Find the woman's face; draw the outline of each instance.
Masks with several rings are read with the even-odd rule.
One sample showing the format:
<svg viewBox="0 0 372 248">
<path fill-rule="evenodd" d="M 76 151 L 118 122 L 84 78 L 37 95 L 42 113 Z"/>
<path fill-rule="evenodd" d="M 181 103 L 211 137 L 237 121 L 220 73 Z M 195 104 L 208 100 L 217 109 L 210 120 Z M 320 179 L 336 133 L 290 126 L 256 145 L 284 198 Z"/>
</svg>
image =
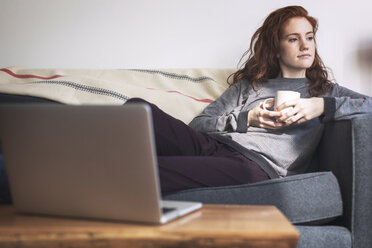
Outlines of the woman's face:
<svg viewBox="0 0 372 248">
<path fill-rule="evenodd" d="M 305 77 L 306 73 L 306 69 L 310 67 L 313 63 L 314 59 L 316 46 L 314 37 L 313 28 L 309 21 L 303 17 L 295 17 L 288 20 L 283 26 L 282 31 L 279 48 L 279 54 L 277 55 L 282 74 L 282 77 L 295 78 L 301 78 Z"/>
</svg>

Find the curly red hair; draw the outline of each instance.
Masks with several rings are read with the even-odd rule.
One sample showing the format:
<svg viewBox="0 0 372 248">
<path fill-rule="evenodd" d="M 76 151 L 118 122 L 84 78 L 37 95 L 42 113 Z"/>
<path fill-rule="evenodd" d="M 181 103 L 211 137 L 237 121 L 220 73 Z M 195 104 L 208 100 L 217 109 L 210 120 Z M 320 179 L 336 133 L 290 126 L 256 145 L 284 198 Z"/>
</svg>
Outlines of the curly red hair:
<svg viewBox="0 0 372 248">
<path fill-rule="evenodd" d="M 255 90 L 259 83 L 263 83 L 267 79 L 274 78 L 278 76 L 281 72 L 277 55 L 279 51 L 279 46 L 281 34 L 281 29 L 288 20 L 294 17 L 305 17 L 313 27 L 314 38 L 318 28 L 318 23 L 316 19 L 308 15 L 307 10 L 300 6 L 290 6 L 278 9 L 270 14 L 265 20 L 262 26 L 256 31 L 252 37 L 249 49 L 243 55 L 240 61 L 246 56 L 248 55 L 248 59 L 239 70 L 229 76 L 228 81 L 230 85 L 232 85 L 243 79 L 247 79 Z M 332 82 L 328 78 L 328 72 L 316 50 L 315 52 L 314 62 L 311 67 L 306 70 L 306 77 L 310 80 L 309 94 L 312 96 L 318 96 L 326 92 L 331 90 L 333 86 Z M 232 83 L 229 82 L 232 76 Z"/>
</svg>

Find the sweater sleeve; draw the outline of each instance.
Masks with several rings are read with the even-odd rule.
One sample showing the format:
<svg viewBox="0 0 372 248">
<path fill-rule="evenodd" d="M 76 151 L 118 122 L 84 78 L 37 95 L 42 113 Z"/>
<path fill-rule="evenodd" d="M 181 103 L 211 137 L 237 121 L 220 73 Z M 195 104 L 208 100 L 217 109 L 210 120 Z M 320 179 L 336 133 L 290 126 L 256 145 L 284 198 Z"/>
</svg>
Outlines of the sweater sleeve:
<svg viewBox="0 0 372 248">
<path fill-rule="evenodd" d="M 361 94 L 336 84 L 330 96 L 324 97 L 324 115 L 323 122 L 334 120 L 344 119 L 350 117 L 354 115 L 361 114 L 372 113 L 372 98 L 368 96 Z"/>
<path fill-rule="evenodd" d="M 247 130 L 248 111 L 241 112 L 242 107 L 244 106 L 243 102 L 243 98 L 241 92 L 241 84 L 239 83 L 233 85 L 229 88 L 215 101 L 206 107 L 200 115 L 196 117 L 190 122 L 189 126 L 199 131 L 206 132 L 222 132 L 226 131 L 229 132 L 233 131 L 240 132 L 246 132 Z"/>
</svg>

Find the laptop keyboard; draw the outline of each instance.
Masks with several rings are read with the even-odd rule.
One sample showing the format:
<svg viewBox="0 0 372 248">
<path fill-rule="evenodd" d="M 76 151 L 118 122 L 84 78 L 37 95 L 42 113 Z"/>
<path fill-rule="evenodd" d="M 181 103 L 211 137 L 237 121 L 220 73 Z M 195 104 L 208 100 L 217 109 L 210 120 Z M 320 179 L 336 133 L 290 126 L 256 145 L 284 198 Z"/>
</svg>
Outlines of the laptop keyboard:
<svg viewBox="0 0 372 248">
<path fill-rule="evenodd" d="M 161 208 L 162 214 L 165 214 L 172 211 L 176 210 L 176 208 L 164 207 Z"/>
</svg>

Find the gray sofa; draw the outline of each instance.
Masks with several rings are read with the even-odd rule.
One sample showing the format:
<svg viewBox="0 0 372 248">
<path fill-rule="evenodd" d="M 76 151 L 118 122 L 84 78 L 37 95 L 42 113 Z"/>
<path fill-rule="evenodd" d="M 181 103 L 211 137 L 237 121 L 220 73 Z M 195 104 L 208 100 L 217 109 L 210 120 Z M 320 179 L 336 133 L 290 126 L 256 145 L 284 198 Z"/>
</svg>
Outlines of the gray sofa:
<svg viewBox="0 0 372 248">
<path fill-rule="evenodd" d="M 188 190 L 162 197 L 166 199 L 195 200 L 205 203 L 226 204 L 246 204 L 275 205 L 294 223 L 300 232 L 300 239 L 298 247 L 371 247 L 372 241 L 372 232 L 368 225 L 372 220 L 372 195 L 370 191 L 372 187 L 372 143 L 371 139 L 372 135 L 372 115 L 359 115 L 347 120 L 325 123 L 324 134 L 316 153 L 312 160 L 309 173 L 253 184 L 224 187 L 204 188 Z M 19 102 L 54 102 L 45 99 L 30 97 L 14 96 L 0 93 L 0 103 Z M 3 204 L 7 201 L 4 191 L 6 184 L 4 170 L 1 177 L 3 190 Z"/>
</svg>

